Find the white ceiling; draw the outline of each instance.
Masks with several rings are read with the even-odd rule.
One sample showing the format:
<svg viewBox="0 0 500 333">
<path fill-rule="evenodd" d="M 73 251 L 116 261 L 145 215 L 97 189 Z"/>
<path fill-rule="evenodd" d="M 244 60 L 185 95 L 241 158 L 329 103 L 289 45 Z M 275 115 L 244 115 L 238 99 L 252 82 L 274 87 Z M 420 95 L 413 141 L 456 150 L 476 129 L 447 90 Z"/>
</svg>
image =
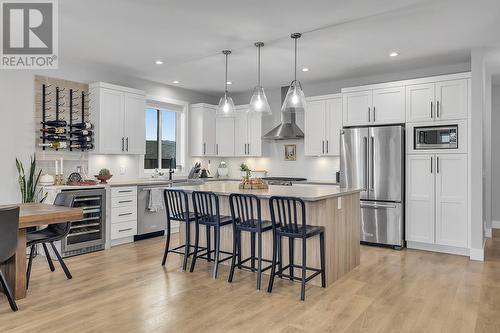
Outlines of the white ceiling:
<svg viewBox="0 0 500 333">
<path fill-rule="evenodd" d="M 229 90 L 237 92 L 250 90 L 256 84 L 256 48 L 252 45 L 256 41 L 263 41 L 267 44 L 263 49 L 263 86 L 275 87 L 287 84 L 292 79 L 293 61 L 293 43 L 289 36 L 293 32 L 305 32 L 299 43 L 299 67 L 310 67 L 309 73 L 299 72 L 299 79 L 303 82 L 381 73 L 406 69 L 469 61 L 470 49 L 474 47 L 500 47 L 500 0 L 331 0 L 320 1 L 294 0 L 172 0 L 75 0 L 60 2 L 60 59 L 62 67 L 65 63 L 84 64 L 150 80 L 170 84 L 175 80 L 180 80 L 179 86 L 216 95 L 224 89 L 224 59 L 220 51 L 224 49 L 234 50 L 230 58 L 229 79 L 234 83 Z M 388 53 L 395 50 L 402 54 L 396 58 L 389 58 Z M 165 62 L 161 66 L 153 64 L 158 58 Z"/>
</svg>

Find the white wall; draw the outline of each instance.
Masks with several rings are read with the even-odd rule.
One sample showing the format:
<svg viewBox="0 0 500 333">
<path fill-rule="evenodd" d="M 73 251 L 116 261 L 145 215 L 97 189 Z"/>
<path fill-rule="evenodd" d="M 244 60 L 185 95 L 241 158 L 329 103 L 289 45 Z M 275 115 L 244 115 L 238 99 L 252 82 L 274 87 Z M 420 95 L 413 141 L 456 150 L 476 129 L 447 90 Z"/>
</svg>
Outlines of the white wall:
<svg viewBox="0 0 500 333">
<path fill-rule="evenodd" d="M 492 159 L 491 161 L 492 165 L 492 204 L 492 219 L 497 226 L 500 227 L 500 131 L 498 130 L 500 127 L 500 85 L 496 85 L 492 87 L 492 119 L 491 126 L 493 130 L 491 135 Z"/>
<path fill-rule="evenodd" d="M 215 103 L 219 100 L 212 96 L 188 90 L 107 72 L 87 68 L 61 65 L 61 69 L 55 70 L 34 71 L 14 70 L 3 70 L 0 74 L 0 140 L 2 144 L 0 150 L 2 158 L 0 165 L 0 183 L 3 187 L 0 191 L 0 204 L 20 202 L 20 198 L 17 180 L 17 171 L 15 167 L 15 160 L 16 156 L 27 163 L 31 154 L 35 152 L 34 132 L 36 124 L 34 122 L 34 78 L 35 74 L 82 82 L 102 81 L 144 90 L 148 95 L 159 96 L 195 103 L 200 102 Z M 97 161 L 92 161 L 93 157 L 89 156 L 91 169 L 100 166 L 108 166 L 117 177 L 137 177 L 139 156 L 123 158 L 117 156 L 106 158 L 98 157 Z M 64 163 L 67 171 L 80 163 L 77 156 L 74 161 Z M 126 160 L 127 170 L 126 175 L 119 175 L 119 167 L 124 164 Z M 43 163 L 50 172 L 52 164 Z"/>
</svg>

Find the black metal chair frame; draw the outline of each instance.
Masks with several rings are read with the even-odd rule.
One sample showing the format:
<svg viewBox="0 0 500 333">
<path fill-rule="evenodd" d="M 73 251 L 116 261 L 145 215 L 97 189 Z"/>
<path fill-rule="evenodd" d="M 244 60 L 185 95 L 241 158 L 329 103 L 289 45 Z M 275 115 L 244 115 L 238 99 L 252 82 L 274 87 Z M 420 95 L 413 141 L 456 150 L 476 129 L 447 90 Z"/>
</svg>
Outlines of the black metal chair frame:
<svg viewBox="0 0 500 333">
<path fill-rule="evenodd" d="M 164 254 L 162 262 L 162 266 L 165 265 L 168 253 L 175 253 L 180 255 L 184 255 L 182 270 L 185 271 L 187 267 L 188 258 L 194 254 L 194 250 L 190 252 L 190 250 L 195 248 L 195 246 L 190 244 L 190 227 L 191 223 L 195 222 L 195 216 L 190 214 L 189 207 L 189 202 L 187 193 L 183 190 L 173 189 L 166 189 L 164 192 L 164 201 L 166 209 L 167 221 L 167 233 Z M 169 248 L 171 235 L 171 221 L 185 222 L 185 243 L 172 249 Z M 207 249 L 203 247 L 200 249 L 204 250 Z M 184 249 L 183 252 L 179 250 Z"/>
<path fill-rule="evenodd" d="M 1 228 L 4 239 L 2 239 L 0 246 L 0 264 L 9 260 L 15 255 L 18 241 L 19 219 L 19 207 L 8 207 L 4 208 L 0 208 L 0 212 L 8 221 L 0 221 L 2 224 Z M 19 311 L 13 294 L 2 271 L 0 269 L 0 283 L 7 298 L 12 311 Z"/>
<path fill-rule="evenodd" d="M 306 213 L 305 204 L 302 199 L 293 197 L 284 197 L 272 196 L 269 201 L 269 206 L 273 228 L 274 241 L 273 244 L 273 262 L 271 270 L 271 276 L 269 281 L 268 292 L 272 292 L 273 285 L 275 276 L 285 277 L 293 281 L 301 281 L 301 301 L 305 301 L 305 293 L 306 283 L 318 275 L 321 275 L 321 284 L 324 289 L 326 287 L 325 264 L 325 254 L 324 231 L 324 227 L 308 226 L 306 223 Z M 320 269 L 307 266 L 307 254 L 306 249 L 307 239 L 319 235 L 320 241 Z M 294 264 L 294 241 L 297 237 L 302 240 L 302 264 L 298 265 Z M 282 237 L 288 237 L 289 241 L 289 264 L 283 267 L 282 252 Z M 294 267 L 302 270 L 300 278 L 294 275 Z M 301 216 L 301 224 L 299 227 L 298 218 L 298 206 L 300 206 Z M 308 228 L 314 228 L 315 232 L 308 234 L 307 232 Z M 307 277 L 307 271 L 315 272 Z M 289 274 L 284 273 L 288 268 Z M 278 265 L 278 270 L 275 269 Z"/>
<path fill-rule="evenodd" d="M 67 222 L 54 225 L 50 225 L 44 229 L 32 232 L 31 234 L 34 234 L 38 232 L 42 232 L 47 229 L 56 227 L 64 224 L 64 229 L 58 231 L 56 236 L 30 241 L 28 240 L 27 246 L 30 247 L 30 252 L 26 276 L 26 290 L 29 286 L 32 264 L 32 263 L 36 250 L 36 245 L 42 244 L 48 265 L 51 271 L 54 272 L 55 268 L 46 244 L 48 242 L 51 246 L 53 251 L 65 274 L 68 279 L 72 279 L 72 276 L 64 261 L 53 242 L 60 240 L 67 236 L 70 230 L 71 222 Z M 61 193 L 59 193 L 56 198 L 54 204 L 55 205 L 70 207 L 74 207 L 74 196 Z M 27 236 L 29 240 L 30 232 Z"/>
<path fill-rule="evenodd" d="M 253 272 L 257 272 L 257 289 L 261 290 L 261 283 L 262 273 L 272 267 L 272 260 L 262 258 L 262 232 L 272 231 L 272 229 L 263 229 L 263 225 L 261 215 L 261 204 L 260 200 L 257 196 L 250 194 L 231 194 L 229 197 L 233 228 L 233 249 L 231 267 L 228 282 L 232 283 L 235 267 L 247 269 Z M 242 260 L 241 255 L 241 231 L 250 232 L 251 247 L 250 256 Z M 267 266 L 262 268 L 262 262 L 271 263 Z M 249 261 L 252 263 L 249 266 L 243 264 Z M 257 257 L 256 254 L 256 236 L 257 238 Z M 257 261 L 257 268 L 254 266 Z"/>
<path fill-rule="evenodd" d="M 220 228 L 233 222 L 230 221 L 222 223 L 220 212 L 219 198 L 214 192 L 209 192 L 193 191 L 192 198 L 195 216 L 195 248 L 190 268 L 190 272 L 194 271 L 195 265 L 198 258 L 207 260 L 207 262 L 214 262 L 213 278 L 216 279 L 218 274 L 218 268 L 219 264 L 232 258 L 232 253 L 226 251 L 220 250 Z M 206 226 L 206 231 L 207 245 L 205 249 L 199 247 L 199 232 L 200 224 Z M 211 229 L 214 228 L 214 242 L 215 248 L 211 250 Z M 229 256 L 221 259 L 219 254 L 225 254 Z M 212 252 L 214 255 L 213 260 L 211 256 Z M 199 252 L 201 248 L 202 253 Z"/>
</svg>

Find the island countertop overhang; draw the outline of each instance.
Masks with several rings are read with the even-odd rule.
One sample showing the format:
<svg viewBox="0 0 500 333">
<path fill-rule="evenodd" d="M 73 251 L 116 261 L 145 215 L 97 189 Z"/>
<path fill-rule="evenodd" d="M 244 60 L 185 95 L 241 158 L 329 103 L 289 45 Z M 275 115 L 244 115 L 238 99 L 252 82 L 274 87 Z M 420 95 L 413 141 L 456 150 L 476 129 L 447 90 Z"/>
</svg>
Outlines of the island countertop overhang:
<svg viewBox="0 0 500 333">
<path fill-rule="evenodd" d="M 187 192 L 200 191 L 209 192 L 213 192 L 219 195 L 228 196 L 233 193 L 246 194 L 253 194 L 262 199 L 268 199 L 273 196 L 285 196 L 296 197 L 306 201 L 317 201 L 331 198 L 340 197 L 360 192 L 362 191 L 362 189 L 350 188 L 342 188 L 338 186 L 328 185 L 321 185 L 299 184 L 290 186 L 270 185 L 268 189 L 240 189 L 238 182 L 221 182 L 210 182 L 200 185 L 177 186 L 171 187 L 174 189 L 181 189 Z"/>
</svg>

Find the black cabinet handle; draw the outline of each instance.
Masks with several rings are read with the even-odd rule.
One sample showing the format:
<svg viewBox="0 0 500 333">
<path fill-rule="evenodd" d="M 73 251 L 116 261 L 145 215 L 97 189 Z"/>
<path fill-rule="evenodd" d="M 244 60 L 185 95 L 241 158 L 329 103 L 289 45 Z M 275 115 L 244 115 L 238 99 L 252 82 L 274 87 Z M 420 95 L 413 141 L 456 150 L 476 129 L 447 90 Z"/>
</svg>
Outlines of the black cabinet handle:
<svg viewBox="0 0 500 333">
<path fill-rule="evenodd" d="M 131 200 L 124 200 L 122 201 L 117 202 L 119 203 L 125 203 L 134 202 Z"/>
<path fill-rule="evenodd" d="M 129 231 L 133 229 L 131 228 L 128 228 L 124 229 L 119 229 L 119 232 Z"/>
<path fill-rule="evenodd" d="M 129 149 L 129 137 L 127 137 L 126 140 L 126 150 L 128 153 Z"/>
<path fill-rule="evenodd" d="M 118 216 L 126 216 L 134 214 L 132 213 L 121 213 L 123 214 L 118 214 Z"/>
</svg>

